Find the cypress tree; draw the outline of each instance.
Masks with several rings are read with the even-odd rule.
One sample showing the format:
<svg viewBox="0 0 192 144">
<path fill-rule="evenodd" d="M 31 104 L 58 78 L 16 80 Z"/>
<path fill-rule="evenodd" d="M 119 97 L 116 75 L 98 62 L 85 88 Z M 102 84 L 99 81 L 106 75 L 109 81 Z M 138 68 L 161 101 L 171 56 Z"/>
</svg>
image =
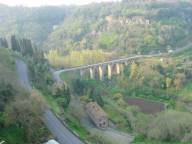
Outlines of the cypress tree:
<svg viewBox="0 0 192 144">
<path fill-rule="evenodd" d="M 8 42 L 6 38 L 4 38 L 4 47 L 7 48 L 8 48 Z"/>
<path fill-rule="evenodd" d="M 18 40 L 17 40 L 15 35 L 12 35 L 11 38 L 11 48 L 13 51 L 17 51 L 20 52 L 21 50 L 20 45 Z"/>
<path fill-rule="evenodd" d="M 7 48 L 8 48 L 8 43 L 6 39 L 7 38 L 0 38 L 0 47 Z"/>
</svg>

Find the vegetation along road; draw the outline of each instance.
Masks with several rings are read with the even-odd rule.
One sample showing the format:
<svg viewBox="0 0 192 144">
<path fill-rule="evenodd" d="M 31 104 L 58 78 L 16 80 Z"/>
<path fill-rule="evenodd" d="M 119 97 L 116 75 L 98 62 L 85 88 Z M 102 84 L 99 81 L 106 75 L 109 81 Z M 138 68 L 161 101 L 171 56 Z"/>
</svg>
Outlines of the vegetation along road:
<svg viewBox="0 0 192 144">
<path fill-rule="evenodd" d="M 62 124 L 54 114 L 53 112 L 48 109 L 46 109 L 44 115 L 45 123 L 52 133 L 58 140 L 61 144 L 83 144 L 83 142 L 70 131 Z M 19 79 L 21 83 L 27 90 L 32 91 L 32 87 L 31 86 L 28 77 L 28 71 L 27 66 L 22 60 L 18 59 L 16 59 L 16 64 L 17 74 Z"/>
</svg>

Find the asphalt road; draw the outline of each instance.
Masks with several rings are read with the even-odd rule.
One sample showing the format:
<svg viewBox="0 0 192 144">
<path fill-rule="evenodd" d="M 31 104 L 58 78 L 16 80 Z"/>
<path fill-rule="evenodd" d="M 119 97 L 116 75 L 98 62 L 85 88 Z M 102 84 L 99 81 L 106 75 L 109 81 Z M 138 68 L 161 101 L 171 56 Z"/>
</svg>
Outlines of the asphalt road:
<svg viewBox="0 0 192 144">
<path fill-rule="evenodd" d="M 77 137 L 60 122 L 60 121 L 51 110 L 47 109 L 46 109 L 43 116 L 44 116 L 44 120 L 46 125 L 49 129 L 53 135 L 55 137 L 56 137 L 60 144 L 85 144 Z M 28 70 L 27 66 L 22 60 L 18 59 L 17 58 L 15 62 L 16 64 L 16 69 L 18 78 L 23 87 L 27 89 L 30 93 L 32 90 L 32 86 L 31 88 L 30 82 L 28 76 Z"/>
<path fill-rule="evenodd" d="M 16 70 L 18 78 L 22 86 L 29 91 L 32 91 L 32 86 L 31 88 L 30 82 L 28 78 L 28 70 L 26 65 L 22 60 L 18 59 L 15 60 L 16 66 Z"/>
<path fill-rule="evenodd" d="M 55 137 L 57 137 L 58 141 L 62 144 L 83 144 L 83 142 L 79 140 L 80 139 L 75 136 L 65 127 L 63 125 L 57 118 L 50 110 L 46 110 L 44 116 L 44 117 L 46 121 L 47 126 Z"/>
</svg>

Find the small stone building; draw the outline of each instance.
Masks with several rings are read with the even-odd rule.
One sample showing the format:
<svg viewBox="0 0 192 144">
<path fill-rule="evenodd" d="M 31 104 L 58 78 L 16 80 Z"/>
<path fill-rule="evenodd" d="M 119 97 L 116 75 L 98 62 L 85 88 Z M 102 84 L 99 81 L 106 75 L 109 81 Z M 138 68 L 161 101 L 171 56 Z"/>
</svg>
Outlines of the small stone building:
<svg viewBox="0 0 192 144">
<path fill-rule="evenodd" d="M 95 102 L 89 102 L 85 107 L 88 114 L 91 119 L 95 124 L 98 128 L 105 129 L 108 127 L 108 119 L 107 115 L 99 105 Z"/>
</svg>

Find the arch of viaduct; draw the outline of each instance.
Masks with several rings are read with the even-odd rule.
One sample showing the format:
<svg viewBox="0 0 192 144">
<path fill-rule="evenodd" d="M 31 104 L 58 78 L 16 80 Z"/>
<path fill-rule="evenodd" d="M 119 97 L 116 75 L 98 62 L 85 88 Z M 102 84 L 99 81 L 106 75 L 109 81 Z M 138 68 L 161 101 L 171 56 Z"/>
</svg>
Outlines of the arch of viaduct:
<svg viewBox="0 0 192 144">
<path fill-rule="evenodd" d="M 96 79 L 94 78 L 99 77 L 100 80 L 104 80 L 104 76 L 106 75 L 108 79 L 111 79 L 113 75 L 117 75 L 121 73 L 123 71 L 123 67 L 129 64 L 134 62 L 136 60 L 143 58 L 147 58 L 156 56 L 160 56 L 162 54 L 158 54 L 156 55 L 140 55 L 127 58 L 123 58 L 109 61 L 99 63 L 88 65 L 81 66 L 77 67 L 69 68 L 61 70 L 55 72 L 55 74 L 59 76 L 61 74 L 59 73 L 67 72 L 78 71 L 80 72 L 80 76 L 84 76 L 83 75 L 88 72 L 87 71 L 89 72 L 89 77 L 92 79 Z"/>
</svg>

